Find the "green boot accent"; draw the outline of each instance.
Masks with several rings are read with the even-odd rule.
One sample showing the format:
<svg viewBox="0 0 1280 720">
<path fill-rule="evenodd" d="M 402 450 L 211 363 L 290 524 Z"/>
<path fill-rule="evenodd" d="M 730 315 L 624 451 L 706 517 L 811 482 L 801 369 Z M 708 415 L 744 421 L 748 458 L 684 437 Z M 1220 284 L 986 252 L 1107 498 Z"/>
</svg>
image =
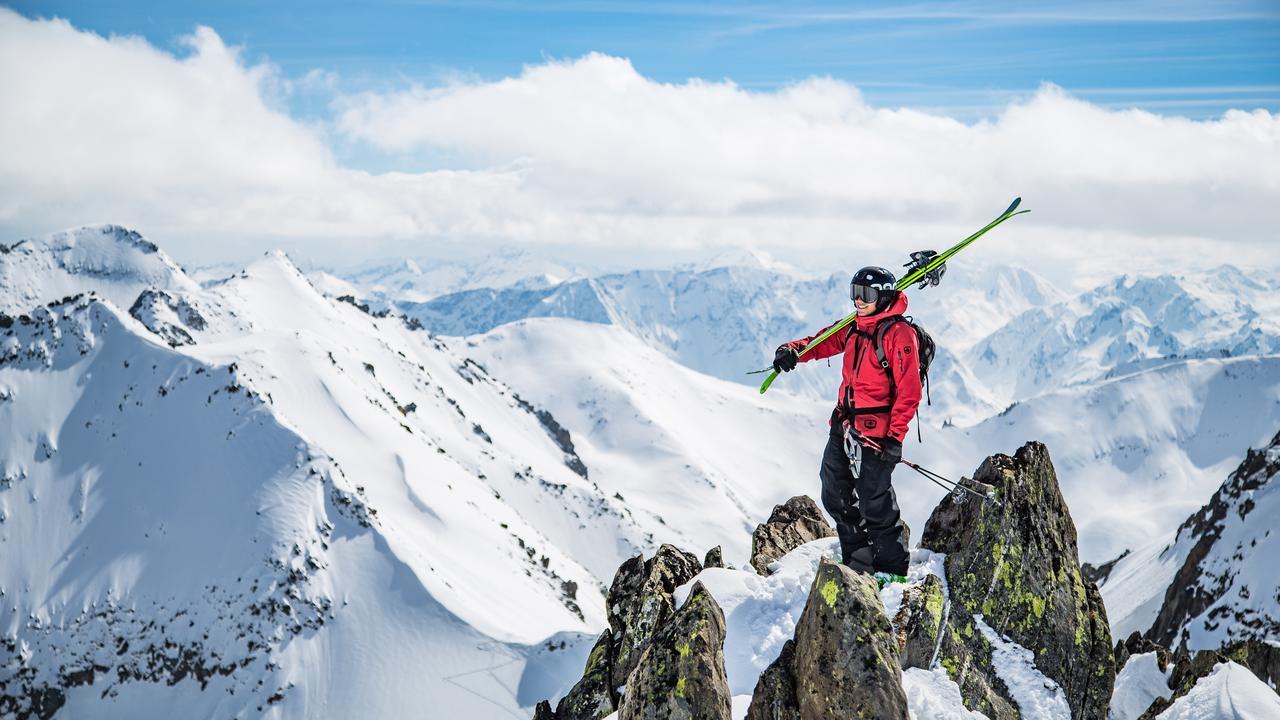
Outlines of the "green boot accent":
<svg viewBox="0 0 1280 720">
<path fill-rule="evenodd" d="M 883 589 L 887 585 L 895 583 L 906 583 L 908 579 L 904 576 L 885 572 L 875 572 L 873 576 L 877 583 L 879 589 Z"/>
</svg>

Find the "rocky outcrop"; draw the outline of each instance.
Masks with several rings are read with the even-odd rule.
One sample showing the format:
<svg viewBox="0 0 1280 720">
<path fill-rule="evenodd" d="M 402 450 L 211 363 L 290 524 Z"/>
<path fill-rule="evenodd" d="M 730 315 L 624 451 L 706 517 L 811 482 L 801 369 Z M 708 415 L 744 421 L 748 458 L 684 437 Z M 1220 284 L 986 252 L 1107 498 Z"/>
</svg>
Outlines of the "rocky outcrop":
<svg viewBox="0 0 1280 720">
<path fill-rule="evenodd" d="M 156 288 L 148 288 L 139 295 L 129 310 L 129 314 L 161 338 L 172 347 L 196 344 L 191 333 L 206 330 L 207 322 L 197 308 L 186 299 Z"/>
<path fill-rule="evenodd" d="M 1078 558 L 1076 531 L 1045 447 L 1031 442 L 1011 456 L 990 456 L 966 484 L 994 500 L 968 496 L 960 503 L 947 496 L 933 512 L 920 547 L 946 555 L 940 577 L 931 573 L 904 586 L 891 623 L 874 580 L 828 558 L 820 561 L 792 637 L 756 681 L 747 716 L 748 720 L 807 720 L 821 718 L 905 718 L 909 711 L 901 674 L 904 668 L 942 668 L 955 681 L 966 706 L 996 720 L 1015 720 L 1031 702 L 1077 718 L 1106 718 L 1119 655 L 1145 651 L 1147 641 L 1113 648 L 1105 612 L 1095 585 L 1083 577 Z M 672 606 L 671 592 L 701 569 L 694 558 L 667 545 L 650 562 L 635 557 L 620 568 L 608 598 L 611 630 L 598 641 L 583 678 L 557 710 L 556 719 L 601 718 L 620 704 L 612 689 L 625 684 L 624 702 L 640 702 L 645 711 L 623 710 L 621 717 L 693 717 L 676 692 L 684 662 L 696 662 L 713 679 L 718 659 L 714 613 L 700 610 L 710 630 L 696 647 L 698 658 L 686 661 L 676 644 L 690 621 L 676 619 L 699 605 L 692 600 L 677 613 Z M 834 534 L 810 498 L 794 498 L 778 508 L 753 534 L 752 569 L 767 575 L 769 563 L 807 542 Z M 1011 687 L 1001 673 L 1014 666 L 1018 681 Z M 709 691 L 719 709 L 718 683 L 706 680 L 718 689 Z M 604 697 L 593 705 L 567 703 Z M 936 555 L 927 567 L 938 570 Z M 699 582 L 692 594 L 704 593 Z"/>
<path fill-rule="evenodd" d="M 1157 665 L 1161 671 L 1165 671 L 1171 661 L 1171 654 L 1168 649 L 1144 637 L 1139 633 L 1135 631 L 1125 640 L 1116 644 L 1113 653 L 1117 670 L 1123 669 L 1133 655 L 1142 654 L 1150 652 L 1156 653 Z"/>
<path fill-rule="evenodd" d="M 1208 503 L 1179 527 L 1177 543 L 1193 543 L 1185 560 L 1165 592 L 1163 603 L 1146 637 L 1170 648 L 1186 645 L 1194 625 L 1202 635 L 1194 649 L 1214 649 L 1205 645 L 1211 639 L 1226 646 L 1253 640 L 1280 644 L 1280 615 L 1276 603 L 1277 587 L 1271 558 L 1280 544 L 1272 532 L 1280 505 L 1280 480 L 1280 432 L 1260 450 L 1249 449 L 1243 462 L 1216 491 Z M 1258 675 L 1274 684 L 1278 677 Z"/>
<path fill-rule="evenodd" d="M 795 496 L 781 505 L 775 506 L 767 522 L 757 526 L 753 534 L 750 565 L 759 575 L 769 575 L 768 565 L 799 546 L 814 540 L 835 536 L 836 532 L 826 521 L 814 500 L 807 496 Z"/>
<path fill-rule="evenodd" d="M 656 630 L 675 614 L 673 593 L 676 588 L 692 579 L 702 568 L 696 556 L 664 543 L 653 557 L 646 561 L 640 556 L 632 558 L 623 564 L 616 573 L 607 598 L 607 612 L 615 649 L 612 678 L 614 687 L 624 685 Z"/>
<path fill-rule="evenodd" d="M 762 673 L 754 689 L 746 720 L 794 720 L 800 716 L 794 672 L 795 662 L 795 641 L 789 638 L 785 643 L 778 657 Z"/>
<path fill-rule="evenodd" d="M 619 716 L 620 720 L 728 720 L 731 716 L 731 699 L 725 668 L 723 650 L 725 626 L 723 612 L 701 583 L 695 583 L 685 604 L 654 634 L 629 677 Z"/>
<path fill-rule="evenodd" d="M 993 668 L 990 643 L 977 625 L 975 616 L 1005 640 L 1033 650 L 1035 668 L 1060 686 L 1074 717 L 1105 718 L 1116 672 L 1107 617 L 1097 587 L 1083 578 L 1079 565 L 1075 526 L 1062 497 L 1047 449 L 1035 441 L 1020 448 L 1014 456 L 996 455 L 988 458 L 976 472 L 973 480 L 993 486 L 999 504 L 970 501 L 957 504 L 944 499 L 926 525 L 920 547 L 947 554 L 946 575 L 950 593 L 950 610 L 938 658 L 958 684 L 969 705 L 994 717 L 1008 717 L 1016 702 Z"/>
<path fill-rule="evenodd" d="M 754 694 L 747 718 L 908 718 L 906 695 L 902 687 L 897 644 L 877 592 L 876 583 L 868 576 L 825 558 L 819 568 L 797 627 L 791 655 L 784 652 L 764 674 Z M 784 695 L 793 690 L 794 698 Z M 790 714 L 793 707 L 798 714 Z"/>
<path fill-rule="evenodd" d="M 905 590 L 899 611 L 893 619 L 900 663 L 903 668 L 931 668 L 938 650 L 940 635 L 946 624 L 949 605 L 941 580 L 930 574 L 924 581 Z"/>
<path fill-rule="evenodd" d="M 1104 584 L 1114 569 L 1116 564 L 1131 554 L 1130 550 L 1126 549 L 1121 554 L 1109 561 L 1096 565 L 1089 563 L 1085 563 L 1081 564 L 1081 573 L 1085 579 L 1100 586 Z"/>
<path fill-rule="evenodd" d="M 582 678 L 559 702 L 554 713 L 550 716 L 542 715 L 539 720 L 592 720 L 606 717 L 617 709 L 618 695 L 612 681 L 614 662 L 614 644 L 611 637 L 612 631 L 607 629 L 600 636 L 589 654 Z"/>
<path fill-rule="evenodd" d="M 636 667 L 653 637 L 676 614 L 672 592 L 702 570 L 696 556 L 664 543 L 653 558 L 633 557 L 622 564 L 615 575 L 606 599 L 609 629 L 601 635 L 588 658 L 583 677 L 558 704 L 555 715 L 558 720 L 585 720 L 603 718 L 618 709 L 619 697 L 616 688 L 628 684 L 628 677 Z"/>
<path fill-rule="evenodd" d="M 722 547 L 718 545 L 708 550 L 704 558 L 703 563 L 703 568 L 725 568 L 724 564 Z"/>
</svg>

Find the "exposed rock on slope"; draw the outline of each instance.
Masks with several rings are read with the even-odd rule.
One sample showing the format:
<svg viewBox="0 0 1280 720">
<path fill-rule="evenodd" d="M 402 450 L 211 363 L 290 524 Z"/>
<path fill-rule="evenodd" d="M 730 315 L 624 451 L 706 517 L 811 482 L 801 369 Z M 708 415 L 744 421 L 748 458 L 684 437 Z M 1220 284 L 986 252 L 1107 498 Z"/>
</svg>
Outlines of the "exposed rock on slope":
<svg viewBox="0 0 1280 720">
<path fill-rule="evenodd" d="M 767 522 L 757 526 L 752 537 L 751 565 L 760 575 L 768 575 L 768 564 L 803 544 L 820 538 L 836 536 L 836 532 L 826 521 L 814 500 L 804 495 L 791 498 L 784 504 L 775 506 Z"/>
<path fill-rule="evenodd" d="M 1073 521 L 1062 499 L 1047 449 L 1030 442 L 1011 457 L 998 454 L 987 459 L 968 483 L 990 486 L 998 503 L 971 498 L 957 505 L 949 497 L 937 507 L 925 530 L 923 548 L 914 552 L 907 582 L 877 590 L 873 581 L 836 562 L 838 542 L 820 537 L 777 559 L 771 574 L 706 567 L 688 582 L 713 596 L 728 621 L 724 654 L 730 688 L 748 707 L 750 720 L 789 720 L 821 718 L 932 716 L 942 710 L 960 718 L 975 709 L 993 718 L 1046 717 L 1106 718 L 1117 668 L 1107 622 L 1097 589 L 1080 574 Z M 615 687 L 625 682 L 630 693 L 639 671 L 628 674 L 616 659 L 624 630 L 637 623 L 615 623 L 613 636 L 603 636 L 577 689 L 599 686 L 611 673 Z M 812 528 L 816 507 L 808 498 L 796 498 L 775 510 L 773 522 L 759 526 L 785 550 L 796 544 L 800 528 Z M 637 557 L 622 567 L 614 589 L 639 586 L 654 573 Z M 658 589 L 667 583 L 649 581 L 650 592 L 631 594 L 667 610 L 673 606 Z M 650 643 L 673 622 L 662 621 L 627 632 Z M 559 719 L 602 718 L 611 710 L 606 702 L 596 706 L 595 714 L 568 714 L 562 701 Z M 674 561 L 682 568 L 690 558 L 671 547 L 659 567 Z M 771 570 L 756 552 L 752 569 Z M 798 579 L 804 579 L 808 594 L 794 592 Z M 772 644 L 743 636 L 768 634 Z M 626 605 L 611 594 L 610 607 Z M 1140 643 L 1125 652 L 1146 651 Z M 664 610 L 650 617 L 672 617 Z"/>
<path fill-rule="evenodd" d="M 790 652 L 785 652 L 762 676 L 747 716 L 754 720 L 791 717 L 810 718 L 906 718 L 908 714 L 901 669 L 897 659 L 898 648 L 872 578 L 825 558 L 819 566 Z"/>
<path fill-rule="evenodd" d="M 950 610 L 939 659 L 959 684 L 969 705 L 995 716 L 1008 716 L 1012 706 L 1028 703 L 999 672 L 1001 649 L 992 639 L 1033 650 L 1035 668 L 1060 688 L 1075 717 L 1105 717 L 1115 675 L 1112 643 L 1103 605 L 1095 585 L 1083 579 L 1078 562 L 1075 528 L 1060 491 L 1047 449 L 1035 441 L 1020 448 L 1014 456 L 996 455 L 985 460 L 973 480 L 993 486 L 1000 505 L 970 501 L 960 504 L 942 502 L 926 525 L 920 546 L 947 554 L 946 574 L 950 592 Z"/>
<path fill-rule="evenodd" d="M 604 717 L 619 708 L 618 687 L 625 685 L 655 635 L 677 613 L 672 594 L 677 587 L 693 578 L 702 568 L 696 557 L 673 546 L 663 544 L 653 558 L 633 557 L 622 564 L 615 575 L 606 600 L 609 628 L 599 637 L 588 658 L 583 677 L 558 704 L 554 716 L 560 720 L 584 720 Z"/>
<path fill-rule="evenodd" d="M 621 720 L 730 720 L 731 702 L 724 665 L 723 648 L 725 633 L 725 622 L 721 609 L 701 584 L 695 584 L 686 602 L 653 637 L 628 680 L 619 716 Z"/>
<path fill-rule="evenodd" d="M 1265 449 L 1248 451 L 1246 457 L 1201 510 L 1189 518 L 1179 527 L 1177 543 L 1194 543 L 1164 594 L 1164 602 L 1147 636 L 1159 643 L 1171 646 L 1185 645 L 1190 649 L 1214 649 L 1247 641 L 1280 642 L 1280 573 L 1275 570 L 1275 557 L 1280 541 L 1272 534 L 1280 513 L 1280 432 Z M 1264 663 L 1252 668 L 1274 684 L 1280 675 L 1268 673 Z M 1270 665 L 1277 665 L 1280 654 L 1277 650 Z"/>
</svg>

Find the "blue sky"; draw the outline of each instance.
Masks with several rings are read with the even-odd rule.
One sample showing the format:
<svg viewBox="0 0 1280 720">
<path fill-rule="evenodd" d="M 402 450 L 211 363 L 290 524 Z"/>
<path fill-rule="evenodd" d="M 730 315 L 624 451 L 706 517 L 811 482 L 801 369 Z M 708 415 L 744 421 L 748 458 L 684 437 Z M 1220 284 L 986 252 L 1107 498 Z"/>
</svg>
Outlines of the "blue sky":
<svg viewBox="0 0 1280 720">
<path fill-rule="evenodd" d="M 916 250 L 921 237 L 946 239 L 987 220 L 1017 194 L 1034 209 L 1005 253 L 1067 273 L 1109 271 L 1141 259 L 1181 269 L 1213 256 L 1276 266 L 1280 217 L 1280 2 L 1191 2 L 822 4 L 517 3 L 19 2 L 0 4 L 0 241 L 86 224 L 116 223 L 140 230 L 185 262 L 237 261 L 274 247 L 340 263 L 377 256 L 462 254 L 519 247 L 557 258 L 628 264 L 756 249 L 821 265 L 833 255 L 891 246 Z"/>
<path fill-rule="evenodd" d="M 29 17 L 58 16 L 99 34 L 137 34 L 156 46 L 183 53 L 176 40 L 200 25 L 210 25 L 227 43 L 243 47 L 249 61 L 269 60 L 294 78 L 315 69 L 334 72 L 344 92 L 416 83 L 429 85 L 459 74 L 485 80 L 518 74 L 523 65 L 599 52 L 630 59 L 640 73 L 657 81 L 678 82 L 694 77 L 731 81 L 750 89 L 771 89 L 812 76 L 830 76 L 857 85 L 873 105 L 925 108 L 969 120 L 997 113 L 1010 99 L 1028 95 L 1046 81 L 1104 107 L 1139 107 L 1164 114 L 1206 119 L 1230 108 L 1280 110 L 1280 2 L 1209 2 L 993 3 L 987 2 L 847 3 L 481 2 L 14 2 L 9 5 Z M 299 95 L 295 112 L 324 112 Z"/>
</svg>

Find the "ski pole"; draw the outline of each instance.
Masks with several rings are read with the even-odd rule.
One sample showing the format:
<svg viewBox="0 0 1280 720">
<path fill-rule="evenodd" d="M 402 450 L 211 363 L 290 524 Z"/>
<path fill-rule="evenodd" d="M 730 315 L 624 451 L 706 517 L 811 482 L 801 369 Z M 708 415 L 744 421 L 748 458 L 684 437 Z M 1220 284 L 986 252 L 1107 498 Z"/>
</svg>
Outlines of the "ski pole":
<svg viewBox="0 0 1280 720">
<path fill-rule="evenodd" d="M 977 497 L 1000 506 L 1000 502 L 994 497 L 980 492 L 963 484 L 951 480 L 916 463 L 900 457 L 897 462 L 907 466 L 928 479 L 951 494 L 956 495 L 957 490 L 962 490 Z M 882 448 L 878 443 L 853 429 L 849 428 L 855 440 L 860 444 L 882 453 Z"/>
</svg>

